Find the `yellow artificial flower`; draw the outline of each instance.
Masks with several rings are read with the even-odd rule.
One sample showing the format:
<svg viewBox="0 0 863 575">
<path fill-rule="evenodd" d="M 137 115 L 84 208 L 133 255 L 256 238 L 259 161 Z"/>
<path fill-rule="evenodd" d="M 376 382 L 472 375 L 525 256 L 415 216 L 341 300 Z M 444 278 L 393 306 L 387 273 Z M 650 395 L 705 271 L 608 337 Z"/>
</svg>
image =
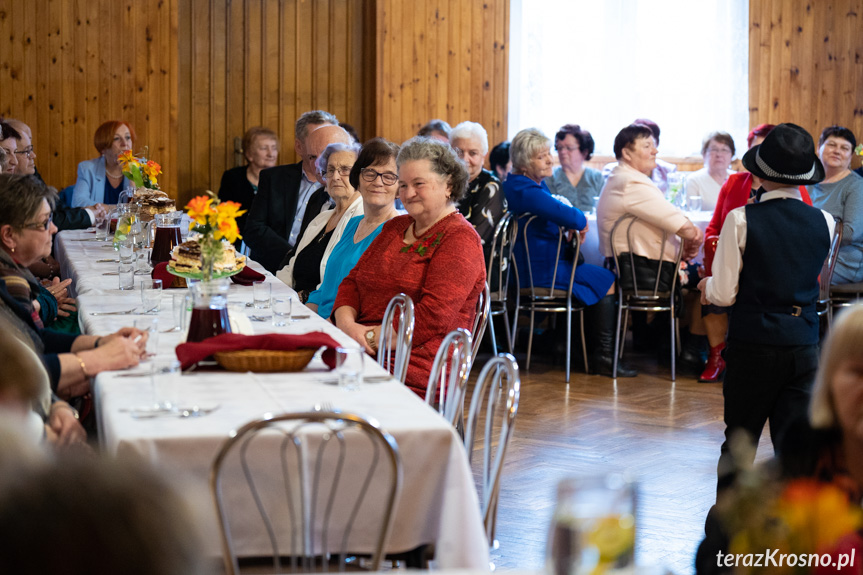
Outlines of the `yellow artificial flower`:
<svg viewBox="0 0 863 575">
<path fill-rule="evenodd" d="M 228 219 L 235 219 L 241 215 L 245 214 L 246 210 L 241 209 L 242 205 L 240 203 L 231 201 L 225 201 L 216 205 L 216 209 L 218 214 L 218 222 L 220 223 Z"/>
<path fill-rule="evenodd" d="M 118 161 L 124 168 L 128 165 L 140 165 L 138 161 L 134 156 L 131 150 L 127 150 L 118 155 Z"/>
<path fill-rule="evenodd" d="M 199 225 L 205 225 L 210 221 L 209 218 L 216 215 L 216 213 L 212 208 L 213 199 L 214 198 L 202 195 L 194 198 L 187 204 L 186 208 L 189 216 L 193 221 Z"/>
<path fill-rule="evenodd" d="M 225 239 L 231 243 L 235 242 L 242 237 L 239 232 L 239 230 L 235 219 L 229 218 L 230 219 L 225 219 L 218 222 L 216 230 L 214 232 L 214 237 L 218 240 Z"/>
</svg>

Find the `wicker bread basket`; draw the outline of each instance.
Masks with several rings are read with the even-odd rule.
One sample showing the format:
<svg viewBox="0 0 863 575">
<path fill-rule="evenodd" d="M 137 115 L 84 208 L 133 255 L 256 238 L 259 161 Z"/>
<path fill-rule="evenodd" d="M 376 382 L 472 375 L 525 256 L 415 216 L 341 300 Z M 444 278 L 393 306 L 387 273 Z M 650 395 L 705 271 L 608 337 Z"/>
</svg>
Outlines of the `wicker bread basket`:
<svg viewBox="0 0 863 575">
<path fill-rule="evenodd" d="M 216 360 L 225 370 L 239 372 L 292 372 L 303 370 L 317 351 L 313 349 L 300 349 L 291 351 L 253 350 L 244 350 L 225 352 L 218 352 L 214 354 Z"/>
</svg>

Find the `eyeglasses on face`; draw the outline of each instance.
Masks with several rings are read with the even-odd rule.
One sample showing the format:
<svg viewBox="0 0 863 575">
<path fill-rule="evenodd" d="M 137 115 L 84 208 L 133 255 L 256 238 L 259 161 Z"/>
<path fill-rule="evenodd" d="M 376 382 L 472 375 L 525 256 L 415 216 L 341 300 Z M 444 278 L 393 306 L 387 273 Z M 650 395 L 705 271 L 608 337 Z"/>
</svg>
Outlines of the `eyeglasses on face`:
<svg viewBox="0 0 863 575">
<path fill-rule="evenodd" d="M 578 146 L 569 146 L 560 144 L 556 144 L 555 147 L 555 151 L 559 153 L 560 151 L 565 150 L 569 151 L 570 152 L 576 152 L 581 150 Z"/>
<path fill-rule="evenodd" d="M 43 231 L 47 231 L 49 228 L 53 220 L 53 213 L 51 213 L 44 222 L 36 222 L 23 225 L 22 228 Z"/>
<path fill-rule="evenodd" d="M 23 156 L 29 159 L 31 156 L 33 152 L 33 147 L 31 146 L 27 148 L 22 150 L 17 150 L 13 153 Z"/>
<path fill-rule="evenodd" d="M 712 146 L 707 149 L 707 153 L 716 154 L 731 154 L 732 152 L 730 148 L 725 146 Z"/>
<path fill-rule="evenodd" d="M 341 177 L 348 177 L 351 171 L 352 166 L 340 166 L 336 167 L 334 166 L 329 166 L 324 174 L 327 179 L 332 178 L 337 170 Z"/>
<path fill-rule="evenodd" d="M 362 179 L 369 183 L 374 182 L 379 175 L 384 185 L 392 185 L 396 183 L 398 179 L 397 175 L 390 172 L 386 172 L 382 173 L 370 168 L 364 168 L 361 171 Z"/>
</svg>

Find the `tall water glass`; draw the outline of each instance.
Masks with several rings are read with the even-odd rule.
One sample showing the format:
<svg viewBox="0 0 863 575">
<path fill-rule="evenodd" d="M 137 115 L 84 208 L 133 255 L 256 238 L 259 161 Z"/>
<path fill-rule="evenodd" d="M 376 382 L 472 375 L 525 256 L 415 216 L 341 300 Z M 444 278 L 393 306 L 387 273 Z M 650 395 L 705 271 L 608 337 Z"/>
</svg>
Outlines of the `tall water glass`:
<svg viewBox="0 0 863 575">
<path fill-rule="evenodd" d="M 154 359 L 151 368 L 151 379 L 153 394 L 153 404 L 156 409 L 161 409 L 174 411 L 178 408 L 179 402 L 179 385 L 181 374 L 181 364 L 176 358 L 166 358 L 164 359 Z"/>
<path fill-rule="evenodd" d="M 135 265 L 131 262 L 123 262 L 121 261 L 118 266 L 119 286 L 119 290 L 130 290 L 134 289 L 134 283 Z"/>
<path fill-rule="evenodd" d="M 145 313 L 159 313 L 161 306 L 162 284 L 162 280 L 158 279 L 144 279 L 141 283 L 141 298 Z"/>
<path fill-rule="evenodd" d="M 339 346 L 336 350 L 336 370 L 338 377 L 338 383 L 339 387 L 348 391 L 353 391 L 358 390 L 361 386 L 363 379 L 364 359 L 365 353 L 364 349 L 356 347 L 345 348 Z"/>
</svg>

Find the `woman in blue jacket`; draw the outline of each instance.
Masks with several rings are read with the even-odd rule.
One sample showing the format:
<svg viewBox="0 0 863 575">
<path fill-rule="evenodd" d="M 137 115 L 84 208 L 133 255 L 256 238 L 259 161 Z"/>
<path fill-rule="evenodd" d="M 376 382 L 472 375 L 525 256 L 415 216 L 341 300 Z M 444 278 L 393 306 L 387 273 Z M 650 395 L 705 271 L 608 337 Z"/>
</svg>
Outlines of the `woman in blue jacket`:
<svg viewBox="0 0 863 575">
<path fill-rule="evenodd" d="M 553 196 L 543 180 L 552 174 L 551 140 L 538 129 L 530 128 L 518 133 L 512 141 L 510 151 L 513 172 L 504 183 L 503 187 L 508 207 L 517 216 L 528 213 L 538 216 L 528 229 L 527 245 L 531 255 L 534 286 L 550 287 L 556 264 L 559 268 L 554 288 L 567 290 L 571 271 L 571 259 L 562 253 L 559 265 L 556 259 L 559 226 L 580 232 L 582 239 L 587 230 L 587 219 L 580 210 Z M 588 264 L 579 264 L 576 269 L 572 295 L 587 307 L 586 314 L 590 333 L 587 337 L 592 349 L 592 358 L 589 362 L 590 373 L 611 376 L 613 371 L 615 324 L 614 274 L 606 269 Z M 518 234 L 514 251 L 514 256 L 519 270 L 527 270 L 527 252 L 522 234 Z M 637 372 L 618 362 L 618 377 L 635 377 Z"/>
<path fill-rule="evenodd" d="M 134 147 L 136 139 L 134 129 L 125 121 L 108 121 L 99 126 L 94 137 L 94 144 L 100 155 L 98 158 L 81 162 L 78 167 L 78 175 L 72 198 L 72 207 L 84 207 L 96 204 L 117 204 L 121 191 L 134 187 L 133 183 L 123 175 L 122 169 L 117 160 L 120 154 Z"/>
</svg>

